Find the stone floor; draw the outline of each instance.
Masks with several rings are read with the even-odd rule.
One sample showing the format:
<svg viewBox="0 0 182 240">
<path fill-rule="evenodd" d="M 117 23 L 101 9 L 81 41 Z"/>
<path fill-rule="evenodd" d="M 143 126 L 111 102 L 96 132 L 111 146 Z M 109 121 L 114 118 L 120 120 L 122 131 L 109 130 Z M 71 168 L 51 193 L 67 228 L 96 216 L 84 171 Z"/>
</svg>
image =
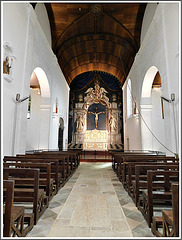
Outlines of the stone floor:
<svg viewBox="0 0 182 240">
<path fill-rule="evenodd" d="M 37 225 L 27 234 L 26 238 L 35 237 L 47 237 L 50 239 L 51 237 L 70 238 L 100 238 L 123 238 L 130 237 L 128 238 L 154 237 L 145 220 L 140 212 L 135 206 L 132 200 L 124 189 L 113 171 L 110 163 L 93 163 L 83 162 L 67 183 L 65 185 L 53 198 L 50 202 L 49 207 L 44 213 L 38 221 Z"/>
</svg>

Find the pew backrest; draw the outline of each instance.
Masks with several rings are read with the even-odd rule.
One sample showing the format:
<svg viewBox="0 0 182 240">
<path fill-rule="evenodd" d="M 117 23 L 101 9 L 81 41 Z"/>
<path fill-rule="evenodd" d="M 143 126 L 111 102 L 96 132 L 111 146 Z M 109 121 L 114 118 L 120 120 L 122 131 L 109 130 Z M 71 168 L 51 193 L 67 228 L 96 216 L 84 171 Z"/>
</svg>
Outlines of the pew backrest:
<svg viewBox="0 0 182 240">
<path fill-rule="evenodd" d="M 3 180 L 3 192 L 6 191 L 6 194 L 3 194 L 3 202 L 5 202 L 5 210 L 4 214 L 5 214 L 3 221 L 4 225 L 3 230 L 3 236 L 6 237 L 12 236 L 11 235 L 12 217 L 13 208 L 14 190 L 14 181 L 12 180 Z"/>
</svg>

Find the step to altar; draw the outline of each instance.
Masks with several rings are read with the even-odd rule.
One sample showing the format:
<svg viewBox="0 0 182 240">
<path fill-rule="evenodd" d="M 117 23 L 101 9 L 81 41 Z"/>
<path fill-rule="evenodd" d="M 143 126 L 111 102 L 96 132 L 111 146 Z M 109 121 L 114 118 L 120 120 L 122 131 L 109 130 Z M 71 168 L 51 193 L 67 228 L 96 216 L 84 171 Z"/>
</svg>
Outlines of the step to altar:
<svg viewBox="0 0 182 240">
<path fill-rule="evenodd" d="M 107 150 L 104 150 L 104 152 L 109 150 L 118 150 L 116 151 L 120 150 L 119 151 L 124 149 L 123 146 L 124 148 L 123 144 L 110 144 L 109 143 L 108 148 Z M 69 143 L 68 145 L 68 149 L 71 150 L 83 150 L 83 145 L 84 144 L 77 144 Z M 95 149 L 93 150 L 84 150 L 85 151 L 89 151 L 87 152 L 91 151 L 95 151 Z M 97 152 L 103 152 L 102 150 L 97 150 Z"/>
<path fill-rule="evenodd" d="M 81 155 L 80 160 L 82 162 L 112 162 L 112 158 L 108 151 L 104 151 L 88 150 L 83 150 Z"/>
</svg>

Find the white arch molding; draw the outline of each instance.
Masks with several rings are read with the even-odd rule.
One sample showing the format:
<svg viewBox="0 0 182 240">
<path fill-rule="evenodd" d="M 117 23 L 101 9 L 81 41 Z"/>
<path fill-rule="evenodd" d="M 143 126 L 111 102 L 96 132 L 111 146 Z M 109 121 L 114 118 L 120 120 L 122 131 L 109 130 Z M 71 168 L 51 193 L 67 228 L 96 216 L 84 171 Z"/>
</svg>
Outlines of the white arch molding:
<svg viewBox="0 0 182 240">
<path fill-rule="evenodd" d="M 49 148 L 50 123 L 50 92 L 49 83 L 46 75 L 43 69 L 39 67 L 38 67 L 33 70 L 31 77 L 30 82 L 32 85 L 34 83 L 39 85 L 40 87 L 40 92 L 41 94 L 39 96 L 37 89 L 32 88 L 30 93 L 31 95 L 31 108 L 30 119 L 27 119 L 27 127 L 26 146 L 26 150 L 47 149 Z"/>
<path fill-rule="evenodd" d="M 158 71 L 157 67 L 153 66 L 148 69 L 148 70 L 145 75 L 142 87 L 140 106 L 141 116 L 142 114 L 141 125 L 142 147 L 143 150 L 150 150 L 165 151 L 165 150 L 156 139 L 156 138 L 160 141 L 164 143 L 165 135 L 164 120 L 162 119 L 161 102 L 161 98 L 160 98 L 162 94 L 161 88 L 152 88 L 152 85 L 155 77 Z M 145 120 L 146 124 L 144 122 Z M 150 128 L 151 132 L 149 130 Z M 154 136 L 152 134 L 153 132 Z"/>
<path fill-rule="evenodd" d="M 150 98 L 151 96 L 152 83 L 153 83 L 155 76 L 158 71 L 158 69 L 154 66 L 153 66 L 149 68 L 144 78 L 144 79 L 142 87 L 142 92 L 141 96 L 142 100 L 144 98 Z"/>
</svg>

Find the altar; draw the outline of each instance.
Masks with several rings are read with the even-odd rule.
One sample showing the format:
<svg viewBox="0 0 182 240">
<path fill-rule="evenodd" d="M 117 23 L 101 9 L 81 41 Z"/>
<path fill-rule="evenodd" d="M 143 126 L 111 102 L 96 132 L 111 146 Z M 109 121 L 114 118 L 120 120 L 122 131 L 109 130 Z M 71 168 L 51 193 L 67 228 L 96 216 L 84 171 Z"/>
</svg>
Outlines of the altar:
<svg viewBox="0 0 182 240">
<path fill-rule="evenodd" d="M 84 150 L 107 150 L 108 144 L 108 131 L 106 130 L 99 130 L 95 129 L 93 130 L 86 130 L 84 134 L 84 138 L 83 147 Z"/>
<path fill-rule="evenodd" d="M 106 91 L 105 85 L 101 85 L 101 81 L 100 81 L 98 76 L 96 75 L 94 82 L 86 89 L 81 93 L 75 92 L 74 104 L 72 122 L 72 127 L 71 125 L 72 133 L 72 144 L 80 144 L 83 148 L 83 150 L 107 150 L 110 148 L 110 144 L 121 144 L 121 136 L 120 111 L 118 100 L 118 96 L 116 96 L 116 92 L 108 89 Z"/>
</svg>

